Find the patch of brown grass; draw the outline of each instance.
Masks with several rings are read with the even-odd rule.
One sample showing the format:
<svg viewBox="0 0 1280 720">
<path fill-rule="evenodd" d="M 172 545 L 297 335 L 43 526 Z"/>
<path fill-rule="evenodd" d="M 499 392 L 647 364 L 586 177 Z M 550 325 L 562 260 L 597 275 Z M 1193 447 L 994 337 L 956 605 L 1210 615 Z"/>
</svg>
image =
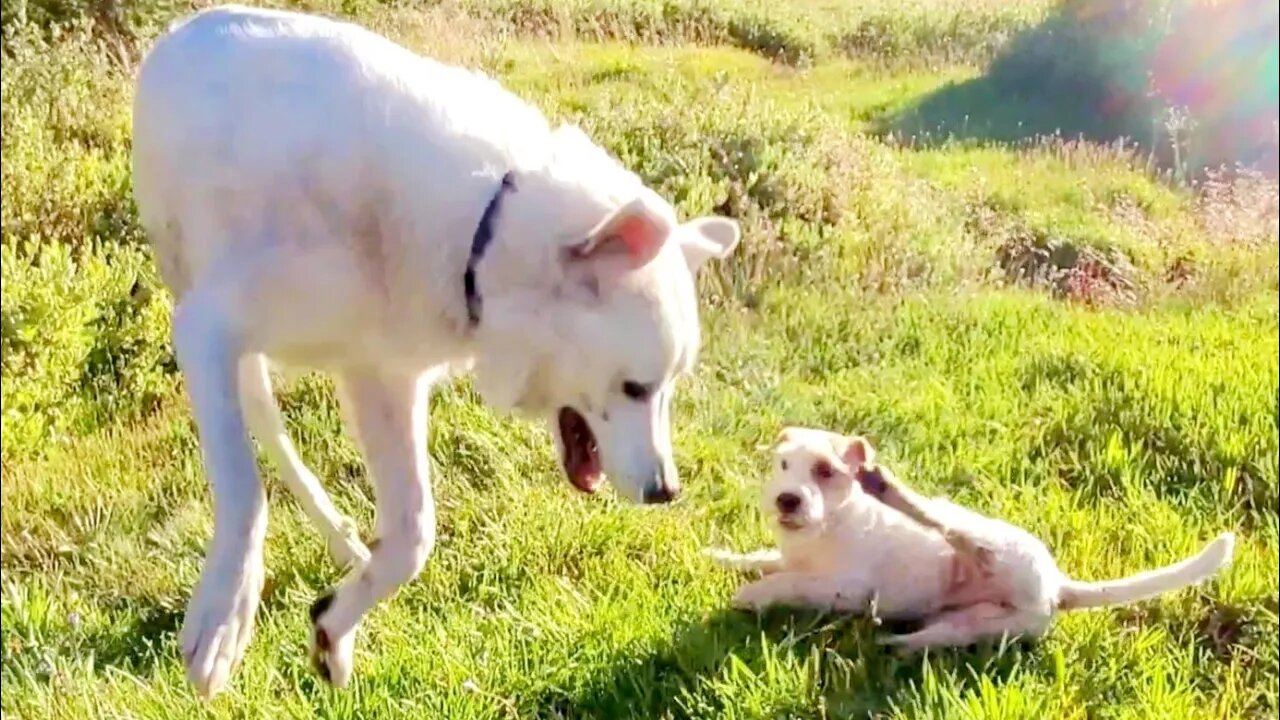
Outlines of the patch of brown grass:
<svg viewBox="0 0 1280 720">
<path fill-rule="evenodd" d="M 976 213 L 971 221 L 971 231 L 1004 238 L 996 248 L 996 264 L 1004 281 L 1023 286 L 1046 289 L 1056 297 L 1091 307 L 1112 306 L 1130 306 L 1136 304 L 1142 291 L 1139 273 L 1123 252 L 1113 248 L 1096 248 L 1039 232 L 1012 218 L 987 208 Z"/>
<path fill-rule="evenodd" d="M 1197 187 L 1197 194 L 1194 206 L 1200 225 L 1209 238 L 1217 243 L 1246 244 L 1251 246 L 1276 245 L 1280 225 L 1280 191 L 1275 180 L 1258 171 L 1245 168 L 1224 168 L 1207 172 L 1206 177 Z"/>
</svg>

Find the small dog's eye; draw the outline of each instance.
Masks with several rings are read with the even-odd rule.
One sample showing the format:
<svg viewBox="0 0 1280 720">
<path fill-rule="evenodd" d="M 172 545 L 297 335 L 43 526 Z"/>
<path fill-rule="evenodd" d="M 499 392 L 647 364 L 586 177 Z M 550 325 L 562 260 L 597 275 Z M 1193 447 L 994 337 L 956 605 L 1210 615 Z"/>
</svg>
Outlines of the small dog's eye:
<svg viewBox="0 0 1280 720">
<path fill-rule="evenodd" d="M 780 466 L 783 471 L 787 470 L 789 466 L 788 467 L 788 463 L 785 459 L 780 461 Z"/>
<path fill-rule="evenodd" d="M 628 398 L 637 401 L 642 401 L 647 400 L 651 393 L 650 388 L 643 384 L 632 380 L 622 382 L 622 393 Z"/>
<path fill-rule="evenodd" d="M 823 461 L 817 461 L 812 468 L 812 472 L 815 478 L 819 480 L 830 480 L 834 475 L 834 470 L 830 463 Z"/>
</svg>

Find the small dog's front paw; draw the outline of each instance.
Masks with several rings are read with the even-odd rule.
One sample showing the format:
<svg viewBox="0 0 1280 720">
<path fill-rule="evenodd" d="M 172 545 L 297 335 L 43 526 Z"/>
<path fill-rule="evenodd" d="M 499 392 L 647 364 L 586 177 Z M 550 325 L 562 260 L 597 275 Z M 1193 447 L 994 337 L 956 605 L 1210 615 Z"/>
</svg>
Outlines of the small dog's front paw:
<svg viewBox="0 0 1280 720">
<path fill-rule="evenodd" d="M 759 581 L 742 586 L 735 594 L 731 603 L 733 607 L 737 609 L 757 612 L 763 610 L 773 603 L 773 593 L 770 584 L 765 581 Z"/>
<path fill-rule="evenodd" d="M 899 635 L 895 634 L 883 634 L 876 638 L 876 644 L 893 649 L 894 654 L 904 658 L 919 654 L 928 648 L 928 644 L 922 642 L 908 634 Z"/>
<path fill-rule="evenodd" d="M 716 548 L 703 549 L 703 554 L 711 559 L 716 565 L 729 570 L 745 573 L 751 573 L 766 576 L 781 570 L 782 562 L 781 557 L 776 551 L 764 550 L 743 554 Z"/>
<path fill-rule="evenodd" d="M 717 548 L 704 548 L 701 553 L 718 566 L 731 569 L 735 569 L 735 561 L 739 555 L 728 550 Z"/>
</svg>

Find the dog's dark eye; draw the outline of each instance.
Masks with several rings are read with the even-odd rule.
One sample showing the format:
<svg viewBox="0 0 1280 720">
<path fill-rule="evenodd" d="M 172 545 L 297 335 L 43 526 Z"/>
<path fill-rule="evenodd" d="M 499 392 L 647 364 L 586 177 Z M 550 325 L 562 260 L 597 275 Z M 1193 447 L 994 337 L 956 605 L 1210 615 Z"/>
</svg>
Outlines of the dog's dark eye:
<svg viewBox="0 0 1280 720">
<path fill-rule="evenodd" d="M 817 461 L 812 468 L 812 475 L 818 480 L 823 481 L 831 479 L 834 475 L 834 469 L 827 461 Z"/>
<path fill-rule="evenodd" d="M 787 470 L 789 466 L 787 461 L 785 459 L 780 461 L 780 466 L 783 471 Z"/>
<path fill-rule="evenodd" d="M 651 393 L 651 389 L 647 386 L 635 381 L 629 380 L 622 383 L 622 392 L 627 398 L 638 401 L 642 401 L 647 400 Z"/>
</svg>

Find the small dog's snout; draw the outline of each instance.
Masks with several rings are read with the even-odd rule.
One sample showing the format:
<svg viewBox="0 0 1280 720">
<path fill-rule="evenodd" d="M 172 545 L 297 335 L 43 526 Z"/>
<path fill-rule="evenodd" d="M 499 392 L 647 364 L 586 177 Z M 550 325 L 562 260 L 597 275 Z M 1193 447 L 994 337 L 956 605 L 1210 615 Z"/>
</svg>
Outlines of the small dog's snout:
<svg viewBox="0 0 1280 720">
<path fill-rule="evenodd" d="M 787 492 L 778 495 L 775 502 L 778 509 L 781 513 L 788 514 L 793 513 L 798 510 L 802 502 L 801 498 L 796 494 Z"/>
</svg>

